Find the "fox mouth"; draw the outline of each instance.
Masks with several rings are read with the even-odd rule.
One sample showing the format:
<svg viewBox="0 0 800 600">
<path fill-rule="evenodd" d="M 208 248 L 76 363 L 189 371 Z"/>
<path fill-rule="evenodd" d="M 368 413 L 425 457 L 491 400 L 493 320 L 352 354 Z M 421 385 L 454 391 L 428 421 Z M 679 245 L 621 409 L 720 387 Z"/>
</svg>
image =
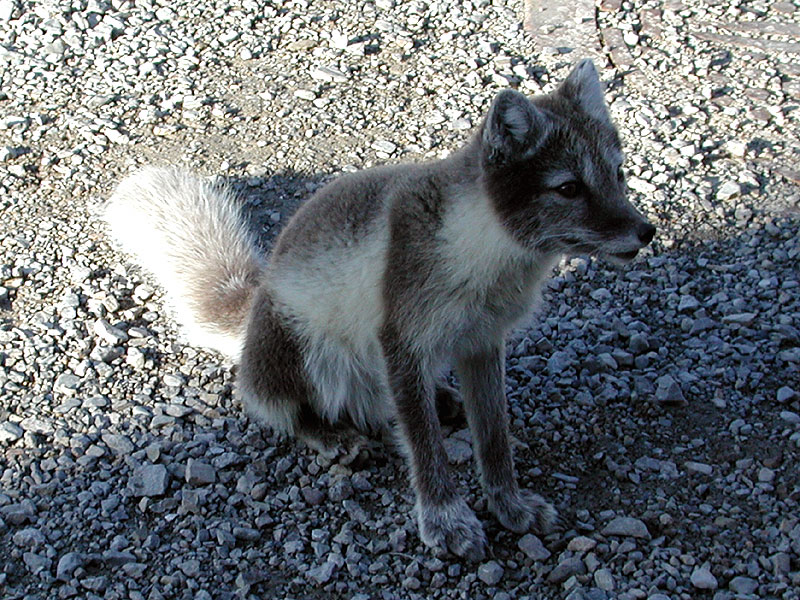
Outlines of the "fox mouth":
<svg viewBox="0 0 800 600">
<path fill-rule="evenodd" d="M 638 248 L 630 251 L 617 253 L 610 253 L 609 256 L 615 259 L 623 261 L 630 261 L 634 259 L 637 255 L 639 251 Z"/>
</svg>

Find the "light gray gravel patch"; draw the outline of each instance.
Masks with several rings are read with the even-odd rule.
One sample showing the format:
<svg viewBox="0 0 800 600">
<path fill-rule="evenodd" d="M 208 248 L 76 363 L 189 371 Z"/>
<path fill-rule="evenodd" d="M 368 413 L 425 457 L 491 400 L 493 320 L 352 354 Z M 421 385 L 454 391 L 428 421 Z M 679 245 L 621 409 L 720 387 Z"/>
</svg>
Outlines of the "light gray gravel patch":
<svg viewBox="0 0 800 600">
<path fill-rule="evenodd" d="M 567 18 L 525 34 L 521 2 L 471 1 L 232 3 L 35 2 L 0 0 L 0 506 L 0 587 L 3 598 L 237 599 L 242 598 L 685 600 L 698 597 L 800 599 L 800 238 L 800 147 L 797 142 L 800 63 L 793 47 L 800 18 L 797 2 L 652 0 L 590 2 Z M 419 542 L 403 458 L 379 442 L 369 456 L 330 462 L 250 421 L 234 397 L 235 368 L 219 357 L 185 345 L 153 280 L 114 249 L 96 215 L 120 177 L 137 165 L 177 163 L 233 184 L 265 249 L 304 199 L 336 175 L 387 162 L 438 158 L 462 145 L 498 90 L 510 86 L 530 95 L 551 90 L 591 45 L 626 152 L 625 172 L 633 201 L 660 229 L 654 244 L 623 270 L 583 257 L 562 262 L 544 291 L 541 314 L 512 337 L 507 350 L 507 394 L 520 483 L 554 502 L 564 527 L 551 535 L 512 534 L 494 521 L 477 486 L 468 431 L 447 431 L 447 451 L 457 481 L 486 527 L 491 556 L 480 565 L 434 555 Z"/>
</svg>

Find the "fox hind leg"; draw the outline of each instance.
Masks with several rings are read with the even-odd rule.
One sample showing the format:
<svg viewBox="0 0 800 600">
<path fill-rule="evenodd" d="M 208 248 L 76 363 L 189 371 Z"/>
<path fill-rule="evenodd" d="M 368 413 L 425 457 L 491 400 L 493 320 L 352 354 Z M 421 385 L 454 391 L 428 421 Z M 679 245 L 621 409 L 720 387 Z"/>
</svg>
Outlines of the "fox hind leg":
<svg viewBox="0 0 800 600">
<path fill-rule="evenodd" d="M 268 291 L 262 286 L 256 293 L 248 321 L 238 377 L 238 392 L 243 403 L 250 413 L 278 431 L 307 439 L 322 437 L 326 424 L 314 411 L 310 401 L 314 390 L 304 370 L 301 343 L 284 318 L 276 309 Z"/>
<path fill-rule="evenodd" d="M 276 430 L 293 436 L 317 452 L 323 460 L 346 464 L 365 459 L 364 451 L 369 445 L 366 437 L 344 421 L 333 423 L 319 414 L 312 401 L 315 389 L 307 374 L 301 341 L 275 307 L 268 291 L 262 287 L 257 292 L 251 310 L 238 377 L 239 396 L 249 412 Z"/>
</svg>

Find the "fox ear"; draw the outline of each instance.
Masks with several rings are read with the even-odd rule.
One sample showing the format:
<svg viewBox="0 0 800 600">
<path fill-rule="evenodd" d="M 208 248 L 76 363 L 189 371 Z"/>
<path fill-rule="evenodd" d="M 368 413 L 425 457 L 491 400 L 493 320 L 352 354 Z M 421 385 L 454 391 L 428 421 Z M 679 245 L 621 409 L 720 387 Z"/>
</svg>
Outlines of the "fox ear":
<svg viewBox="0 0 800 600">
<path fill-rule="evenodd" d="M 610 117 L 603 94 L 603 87 L 593 62 L 589 59 L 582 59 L 574 68 L 559 88 L 559 94 L 575 102 L 585 113 L 594 118 L 602 121 L 611 122 Z"/>
<path fill-rule="evenodd" d="M 485 121 L 482 137 L 487 159 L 491 163 L 504 163 L 531 155 L 539 145 L 546 133 L 547 123 L 545 114 L 526 96 L 513 90 L 504 90 L 495 97 Z"/>
</svg>

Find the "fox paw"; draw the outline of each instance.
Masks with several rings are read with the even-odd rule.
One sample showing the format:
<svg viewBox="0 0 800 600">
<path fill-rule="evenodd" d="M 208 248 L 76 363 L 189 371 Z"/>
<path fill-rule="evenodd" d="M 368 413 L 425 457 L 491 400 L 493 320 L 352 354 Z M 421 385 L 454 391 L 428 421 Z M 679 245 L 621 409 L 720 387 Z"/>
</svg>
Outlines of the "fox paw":
<svg viewBox="0 0 800 600">
<path fill-rule="evenodd" d="M 426 506 L 417 508 L 420 533 L 420 537 L 425 544 L 439 550 L 448 550 L 458 556 L 466 558 L 471 561 L 481 561 L 485 556 L 487 540 L 480 521 L 462 498 L 457 499 L 443 506 Z"/>
<path fill-rule="evenodd" d="M 325 465 L 337 462 L 344 465 L 359 464 L 367 459 L 372 449 L 370 441 L 366 436 L 355 430 L 343 428 L 344 429 L 335 429 L 319 430 L 311 432 L 305 431 L 298 435 L 299 439 L 318 454 L 318 462 Z"/>
<path fill-rule="evenodd" d="M 489 492 L 489 500 L 488 505 L 491 512 L 495 514 L 504 527 L 514 532 L 521 533 L 531 530 L 538 534 L 546 534 L 552 530 L 557 520 L 557 510 L 540 496 L 526 490 L 518 490 L 504 491 Z"/>
</svg>

